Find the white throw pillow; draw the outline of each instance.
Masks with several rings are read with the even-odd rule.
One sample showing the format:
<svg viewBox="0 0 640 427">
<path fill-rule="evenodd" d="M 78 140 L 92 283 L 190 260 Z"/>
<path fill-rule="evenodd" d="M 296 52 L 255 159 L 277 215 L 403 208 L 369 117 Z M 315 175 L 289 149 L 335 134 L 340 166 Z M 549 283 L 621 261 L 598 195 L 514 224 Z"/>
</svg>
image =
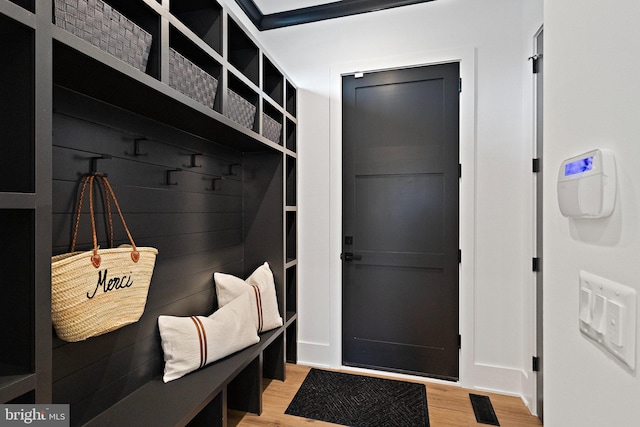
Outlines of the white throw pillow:
<svg viewBox="0 0 640 427">
<path fill-rule="evenodd" d="M 161 340 L 165 363 L 163 379 L 165 383 L 179 378 L 206 365 L 254 344 L 260 342 L 252 318 L 253 307 L 249 294 L 241 296 L 218 310 L 208 317 L 201 316 L 181 317 L 161 315 L 158 319 Z"/>
<path fill-rule="evenodd" d="M 276 328 L 284 324 L 279 312 L 274 279 L 268 263 L 266 262 L 256 269 L 246 280 L 246 281 L 232 275 L 221 273 L 214 273 L 214 279 L 219 307 L 223 307 L 242 294 L 247 294 L 251 295 L 252 305 L 254 309 L 252 311 L 257 331 L 260 333 Z"/>
</svg>

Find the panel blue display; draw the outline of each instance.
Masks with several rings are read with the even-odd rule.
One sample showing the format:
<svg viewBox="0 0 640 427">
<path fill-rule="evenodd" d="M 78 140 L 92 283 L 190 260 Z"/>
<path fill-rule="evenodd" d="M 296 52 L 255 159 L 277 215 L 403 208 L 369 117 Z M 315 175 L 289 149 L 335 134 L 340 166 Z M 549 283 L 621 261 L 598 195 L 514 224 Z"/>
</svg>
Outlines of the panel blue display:
<svg viewBox="0 0 640 427">
<path fill-rule="evenodd" d="M 569 176 L 591 170 L 593 166 L 593 156 L 585 158 L 566 164 L 565 169 L 565 176 Z"/>
</svg>

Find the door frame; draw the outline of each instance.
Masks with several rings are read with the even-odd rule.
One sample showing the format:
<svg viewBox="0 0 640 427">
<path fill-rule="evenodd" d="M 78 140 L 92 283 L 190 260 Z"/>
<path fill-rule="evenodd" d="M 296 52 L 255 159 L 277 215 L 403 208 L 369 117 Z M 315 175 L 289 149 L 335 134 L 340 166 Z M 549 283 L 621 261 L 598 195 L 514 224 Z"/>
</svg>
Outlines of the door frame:
<svg viewBox="0 0 640 427">
<path fill-rule="evenodd" d="M 534 273 L 535 289 L 534 303 L 535 317 L 534 327 L 535 331 L 535 355 L 538 359 L 538 372 L 534 373 L 535 381 L 535 413 L 543 422 L 544 370 L 543 327 L 543 303 L 542 299 L 543 291 L 543 254 L 542 250 L 543 240 L 543 224 L 542 220 L 543 210 L 543 190 L 542 181 L 544 172 L 542 168 L 544 150 L 543 131 L 543 116 L 544 94 L 540 100 L 540 90 L 544 92 L 544 80 L 543 69 L 544 59 L 538 63 L 539 71 L 534 76 L 534 136 L 534 158 L 538 159 L 540 169 L 534 178 L 536 190 L 535 196 L 534 227 L 535 257 L 540 258 L 538 271 Z M 540 38 L 544 46 L 544 25 L 534 34 L 534 55 L 542 57 L 545 49 L 540 50 L 539 45 Z"/>
<path fill-rule="evenodd" d="M 382 71 L 455 62 L 460 62 L 460 76 L 462 80 L 462 91 L 460 95 L 460 161 L 463 166 L 463 177 L 460 182 L 460 248 L 463 254 L 463 261 L 460 265 L 459 277 L 460 289 L 459 321 L 462 344 L 460 356 L 460 385 L 473 386 L 476 382 L 475 373 L 480 366 L 474 361 L 474 329 L 475 315 L 474 298 L 475 268 L 475 214 L 476 210 L 475 189 L 476 153 L 476 47 L 465 47 L 434 51 L 417 52 L 409 54 L 334 64 L 330 70 L 330 167 L 329 174 L 330 212 L 330 259 L 326 260 L 329 268 L 331 313 L 330 336 L 325 360 L 330 360 L 333 367 L 342 367 L 342 265 L 340 258 L 342 245 L 342 76 L 359 72 Z M 482 381 L 492 377 L 491 372 L 481 376 Z"/>
</svg>

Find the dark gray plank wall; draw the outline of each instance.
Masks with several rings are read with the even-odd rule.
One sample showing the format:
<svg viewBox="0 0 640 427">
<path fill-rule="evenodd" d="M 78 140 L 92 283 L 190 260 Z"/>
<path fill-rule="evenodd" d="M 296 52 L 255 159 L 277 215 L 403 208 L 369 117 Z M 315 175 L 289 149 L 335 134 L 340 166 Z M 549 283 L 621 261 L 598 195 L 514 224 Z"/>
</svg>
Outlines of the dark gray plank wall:
<svg viewBox="0 0 640 427">
<path fill-rule="evenodd" d="M 53 365 L 53 391 L 54 403 L 71 403 L 72 425 L 82 424 L 161 372 L 163 364 L 157 324 L 158 315 L 209 315 L 216 306 L 212 280 L 213 272 L 220 271 L 243 276 L 265 260 L 275 263 L 278 279 L 282 283 L 282 157 L 280 153 L 264 153 L 265 162 L 260 161 L 261 154 L 250 154 L 251 175 L 243 171 L 245 156 L 241 153 L 57 87 L 54 107 L 53 188 L 53 254 L 69 251 L 80 178 L 90 171 L 92 157 L 108 154 L 112 159 L 98 160 L 96 169 L 107 174 L 117 196 L 137 246 L 155 246 L 159 252 L 144 314 L 139 322 L 116 331 L 78 343 L 65 343 L 54 336 Z M 78 249 L 91 249 L 91 230 L 87 204 L 79 226 Z M 271 238 L 275 240 L 250 251 L 251 261 L 245 263 L 246 233 L 259 238 Z M 116 245 L 127 242 L 118 218 L 114 217 Z M 251 221 L 249 217 L 257 218 L 263 231 L 251 228 L 244 233 L 244 223 Z M 98 220 L 98 227 L 103 247 L 107 245 L 104 221 Z M 170 180 L 178 185 L 167 185 L 166 170 L 183 169 L 170 175 Z M 147 138 L 139 142 L 139 156 L 134 155 L 136 138 Z M 251 183 L 247 192 L 242 178 L 246 173 Z M 251 206 L 251 213 L 243 214 L 244 204 Z M 258 186 L 256 177 L 267 182 Z"/>
<path fill-rule="evenodd" d="M 244 159 L 244 205 L 243 238 L 245 245 L 245 276 L 251 274 L 256 267 L 266 261 L 269 262 L 276 284 L 276 290 L 279 295 L 284 295 L 284 276 L 283 223 L 283 208 L 284 204 L 283 187 L 283 174 L 282 155 L 278 153 L 246 153 Z M 283 298 L 279 298 L 279 313 L 284 314 Z"/>
</svg>

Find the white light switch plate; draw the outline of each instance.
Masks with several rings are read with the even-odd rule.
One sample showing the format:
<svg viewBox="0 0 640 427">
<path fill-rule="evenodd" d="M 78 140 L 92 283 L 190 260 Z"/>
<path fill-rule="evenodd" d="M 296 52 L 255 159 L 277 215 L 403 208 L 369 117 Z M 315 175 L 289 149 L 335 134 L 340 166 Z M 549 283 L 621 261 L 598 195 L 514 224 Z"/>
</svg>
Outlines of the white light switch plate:
<svg viewBox="0 0 640 427">
<path fill-rule="evenodd" d="M 580 292 L 580 320 L 586 324 L 591 325 L 593 318 L 592 302 L 592 294 L 591 290 L 583 287 L 581 287 Z"/>
<path fill-rule="evenodd" d="M 623 362 L 631 369 L 635 371 L 636 357 L 636 290 L 585 271 L 580 271 L 579 296 L 579 327 L 582 334 L 595 342 L 603 349 L 612 354 Z"/>
</svg>

